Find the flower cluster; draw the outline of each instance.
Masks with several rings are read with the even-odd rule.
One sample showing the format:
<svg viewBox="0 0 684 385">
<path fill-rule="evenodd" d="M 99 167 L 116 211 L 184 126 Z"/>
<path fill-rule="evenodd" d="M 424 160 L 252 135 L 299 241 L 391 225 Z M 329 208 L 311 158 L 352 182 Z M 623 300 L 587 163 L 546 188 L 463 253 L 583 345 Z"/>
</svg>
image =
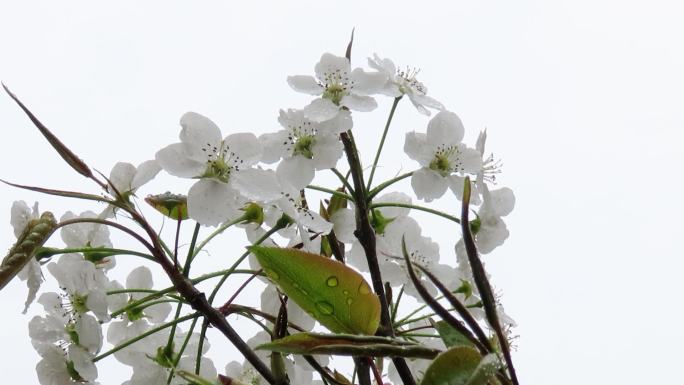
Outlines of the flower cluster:
<svg viewBox="0 0 684 385">
<path fill-rule="evenodd" d="M 98 376 L 95 362 L 110 354 L 133 371 L 126 385 L 169 384 L 270 383 L 268 368 L 293 384 L 320 383 L 318 377 L 335 374 L 340 381 L 345 377 L 333 369 L 328 355 L 273 354 L 258 347 L 288 334 L 322 330 L 321 317 L 335 315 L 332 304 L 320 300 L 313 308 L 290 299 L 274 277 L 278 273 L 262 270 L 254 255 L 247 252 L 224 271 L 191 277 L 189 268 L 204 246 L 233 225 L 242 229 L 250 243 L 298 249 L 337 260 L 370 277 L 392 324 L 383 324 L 385 334 L 431 349 L 444 350 L 450 347 L 423 313 L 409 311 L 400 299 L 406 294 L 421 302 L 426 290 L 432 298 L 440 296 L 438 280 L 459 300 L 475 322 L 496 329 L 483 311 L 488 299 L 471 267 L 465 239 L 456 240 L 444 250 L 421 225 L 420 212 L 434 213 L 449 221 L 458 234 L 458 210 L 446 213 L 424 205 L 446 196 L 453 208 L 466 203 L 475 216 L 468 225 L 480 254 L 490 254 L 510 235 L 502 218 L 512 212 L 516 200 L 511 189 L 495 186 L 501 163 L 485 152 L 486 131 L 481 132 L 474 147 L 464 143 L 466 128 L 459 117 L 429 95 L 413 69 L 399 69 L 391 60 L 374 55 L 367 61 L 369 69 L 353 68 L 350 58 L 324 53 L 314 67 L 314 74 L 287 77 L 291 89 L 314 97 L 305 107 L 280 109 L 272 132 L 257 136 L 250 132 L 223 133 L 213 120 L 196 112 L 186 112 L 180 119 L 179 141 L 159 149 L 152 159 L 138 165 L 117 163 L 102 186 L 104 210 L 62 214 L 59 225 L 64 249 L 43 248 L 30 258 L 18 276 L 29 281 L 29 306 L 39 289 L 43 263 L 62 291 L 42 293 L 38 300 L 46 313 L 29 321 L 29 335 L 41 358 L 37 368 L 40 384 L 95 384 Z M 423 127 L 409 127 L 403 131 L 405 160 L 413 166 L 410 172 L 375 185 L 363 185 L 366 171 L 372 181 L 383 145 L 378 148 L 373 165 L 367 170 L 351 161 L 359 155 L 351 138 L 355 115 L 379 108 L 375 96 L 392 97 L 394 102 L 386 127 L 388 131 L 396 104 L 405 96 L 420 114 L 430 117 Z M 136 203 L 138 190 L 161 172 L 195 181 L 185 194 L 165 194 L 145 199 L 178 224 L 174 248 L 161 241 L 161 231 L 148 224 Z M 154 290 L 152 270 L 141 265 L 130 272 L 124 286 L 107 275 L 116 265 L 115 254 L 143 257 L 160 265 L 172 281 L 172 289 Z M 205 333 L 208 325 L 217 326 L 242 353 L 245 359 L 227 359 L 221 375 L 206 354 L 210 345 Z M 393 364 L 376 370 L 394 384 L 405 382 L 408 369 L 419 380 L 433 361 L 411 357 L 400 371 Z M 115 249 L 108 228 L 126 220 L 138 223 L 135 230 L 117 225 L 142 240 L 143 251 Z M 225 279 L 235 275 L 245 258 L 249 260 L 248 280 L 220 307 L 212 303 Z M 217 320 L 237 313 L 258 323 L 264 330 L 245 341 L 229 332 L 230 325 Z M 12 208 L 12 222 L 18 239 L 30 221 L 38 218 L 38 209 L 17 201 Z M 178 234 L 185 219 L 197 222 L 185 261 L 179 255 Z M 256 278 L 262 283 L 260 303 L 238 304 L 239 292 Z M 222 275 L 212 294 L 202 295 L 194 285 Z M 340 183 L 326 188 L 314 184 L 323 170 Z M 514 324 L 497 301 L 496 305 L 506 331 Z M 409 178 L 412 191 L 400 191 L 397 183 Z M 213 232 L 202 243 L 197 240 L 203 226 Z M 348 173 L 337 168 L 344 155 L 348 160 Z M 339 278 L 330 275 L 327 286 L 337 287 Z M 182 313 L 186 304 L 198 313 Z M 193 325 L 187 329 L 179 323 L 191 320 Z M 349 310 L 356 299 L 350 296 L 347 300 Z M 467 202 L 463 191 L 472 191 Z M 105 343 L 113 347 L 103 354 Z M 170 319 L 174 302 L 177 313 Z"/>
</svg>

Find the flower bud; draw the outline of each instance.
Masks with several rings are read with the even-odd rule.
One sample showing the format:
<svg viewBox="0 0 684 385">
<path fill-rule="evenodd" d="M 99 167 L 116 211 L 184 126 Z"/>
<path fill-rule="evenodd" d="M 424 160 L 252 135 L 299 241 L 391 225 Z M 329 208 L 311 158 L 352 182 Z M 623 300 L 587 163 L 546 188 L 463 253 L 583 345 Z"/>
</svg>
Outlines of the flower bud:
<svg viewBox="0 0 684 385">
<path fill-rule="evenodd" d="M 162 214 L 170 218 L 177 220 L 184 220 L 188 218 L 187 207 L 187 197 L 183 195 L 166 192 L 166 193 L 154 195 L 148 195 L 145 199 L 146 202 Z"/>
</svg>

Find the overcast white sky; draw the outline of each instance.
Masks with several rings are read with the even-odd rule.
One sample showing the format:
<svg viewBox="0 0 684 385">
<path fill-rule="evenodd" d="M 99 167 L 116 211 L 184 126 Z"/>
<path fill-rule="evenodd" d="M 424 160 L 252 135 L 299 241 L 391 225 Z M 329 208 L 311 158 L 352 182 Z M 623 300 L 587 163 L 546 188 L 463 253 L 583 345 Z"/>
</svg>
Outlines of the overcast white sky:
<svg viewBox="0 0 684 385">
<path fill-rule="evenodd" d="M 261 133 L 276 130 L 278 108 L 302 107 L 310 99 L 291 90 L 284 81 L 289 74 L 311 74 L 322 52 L 342 54 L 353 26 L 357 30 L 352 64 L 365 66 L 365 58 L 375 52 L 398 63 L 421 68 L 420 78 L 434 96 L 462 118 L 471 144 L 481 128 L 489 128 L 488 148 L 505 163 L 501 184 L 514 188 L 518 204 L 507 221 L 512 237 L 485 260 L 519 335 L 514 358 L 522 384 L 542 385 L 671 383 L 681 362 L 684 331 L 679 325 L 684 311 L 680 306 L 684 204 L 682 140 L 684 93 L 684 28 L 681 4 L 671 1 L 573 1 L 332 2 L 316 1 L 231 2 L 119 1 L 112 7 L 85 1 L 0 2 L 0 78 L 66 143 L 91 165 L 107 174 L 116 161 L 141 162 L 177 138 L 179 116 L 190 109 L 211 117 L 225 132 L 250 131 Z M 9 98 L 0 94 L 0 178 L 22 183 L 95 192 L 93 186 L 67 168 Z M 5 382 L 36 383 L 34 366 L 38 360 L 29 343 L 27 322 L 38 309 L 20 315 L 26 287 L 15 281 L 0 293 L 2 309 L 0 367 Z M 382 177 L 415 167 L 402 153 L 404 131 L 424 130 L 427 120 L 402 102 L 383 160 Z M 41 208 L 58 213 L 99 207 L 49 198 L 0 185 L 0 247 L 9 248 L 15 239 L 8 221 L 12 200 L 41 201 Z M 368 164 L 390 104 L 384 99 L 377 111 L 354 122 Z M 442 259 L 452 261 L 455 230 L 438 220 L 424 220 L 424 231 L 442 242 Z M 105 370 L 101 374 L 102 384 L 120 383 L 123 377 Z M 171 178 L 161 177 L 156 191 L 165 191 Z"/>
</svg>

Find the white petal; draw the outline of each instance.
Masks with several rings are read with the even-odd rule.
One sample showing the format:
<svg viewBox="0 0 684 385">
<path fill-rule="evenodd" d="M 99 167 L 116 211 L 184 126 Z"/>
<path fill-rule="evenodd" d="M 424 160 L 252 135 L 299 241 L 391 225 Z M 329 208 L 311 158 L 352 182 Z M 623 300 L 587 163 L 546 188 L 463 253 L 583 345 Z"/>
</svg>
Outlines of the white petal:
<svg viewBox="0 0 684 385">
<path fill-rule="evenodd" d="M 509 214 L 514 209 L 515 203 L 515 197 L 513 192 L 510 188 L 505 187 L 495 190 L 489 192 L 490 196 L 487 203 L 488 211 L 491 210 L 492 215 L 501 216 L 505 216 Z"/>
<path fill-rule="evenodd" d="M 352 91 L 356 94 L 361 95 L 370 95 L 378 93 L 384 86 L 388 80 L 388 76 L 386 73 L 378 72 L 366 72 L 359 68 L 357 68 L 352 71 L 352 80 L 354 83 L 354 87 Z"/>
<path fill-rule="evenodd" d="M 345 57 L 336 56 L 329 53 L 324 53 L 319 62 L 315 66 L 315 73 L 318 80 L 323 84 L 327 84 L 326 74 L 333 74 L 338 73 L 342 76 L 347 76 L 351 73 L 350 61 Z"/>
<path fill-rule="evenodd" d="M 131 183 L 136 173 L 136 169 L 134 165 L 126 162 L 117 162 L 110 172 L 110 182 L 114 189 L 120 193 L 124 193 L 131 190 Z M 110 192 L 114 195 L 114 190 L 109 187 Z"/>
<path fill-rule="evenodd" d="M 433 98 L 428 96 L 415 93 L 412 93 L 408 95 L 410 99 L 414 105 L 420 105 L 439 110 L 444 110 L 445 108 L 443 104 Z"/>
<path fill-rule="evenodd" d="M 463 198 L 463 194 L 465 183 L 465 177 L 461 177 L 456 175 L 451 175 L 447 177 L 449 187 L 456 196 L 460 202 Z M 477 204 L 473 200 L 474 196 L 471 194 L 471 205 Z"/>
<path fill-rule="evenodd" d="M 237 210 L 234 203 L 237 192 L 231 188 L 226 184 L 211 180 L 203 179 L 195 183 L 188 192 L 188 215 L 199 223 L 203 225 L 215 226 L 229 219 Z"/>
<path fill-rule="evenodd" d="M 31 258 L 30 260 L 19 273 L 18 276 L 20 279 L 25 280 L 28 288 L 27 298 L 25 302 L 25 306 L 22 313 L 26 314 L 28 307 L 32 304 L 36 297 L 36 295 L 43 281 L 43 277 L 40 263 L 35 258 Z"/>
<path fill-rule="evenodd" d="M 15 236 L 19 238 L 24 230 L 29 221 L 34 218 L 32 215 L 31 210 L 28 206 L 25 201 L 14 201 L 11 210 L 11 224 L 13 227 Z"/>
<path fill-rule="evenodd" d="M 393 76 L 396 72 L 396 67 L 392 60 L 388 59 L 389 58 L 381 59 L 375 52 L 372 58 L 368 58 L 368 66 L 380 72 L 383 72 L 389 76 Z"/>
<path fill-rule="evenodd" d="M 185 146 L 181 143 L 174 143 L 160 150 L 156 153 L 155 158 L 161 167 L 167 172 L 172 175 L 180 177 L 189 178 L 197 177 L 203 174 L 206 168 L 206 162 L 194 160 L 188 157 L 185 150 Z"/>
<path fill-rule="evenodd" d="M 101 350 L 103 339 L 102 330 L 99 322 L 94 317 L 89 314 L 83 314 L 77 321 L 74 330 L 78 336 L 78 344 L 82 347 L 86 349 L 91 353 L 95 354 Z"/>
<path fill-rule="evenodd" d="M 356 239 L 353 233 L 356 227 L 355 214 L 354 210 L 346 208 L 337 211 L 332 215 L 331 220 L 334 225 L 333 229 L 338 240 L 345 243 L 353 243 Z"/>
<path fill-rule="evenodd" d="M 263 153 L 261 159 L 262 162 L 267 163 L 274 163 L 281 159 L 281 158 L 289 155 L 286 150 L 287 142 L 289 145 L 288 134 L 286 130 L 282 130 L 275 133 L 268 133 L 260 135 L 258 139 L 263 149 Z"/>
<path fill-rule="evenodd" d="M 150 323 L 154 324 L 158 324 L 164 322 L 170 313 L 172 309 L 171 304 L 167 303 L 159 303 L 145 308 L 144 313 Z"/>
<path fill-rule="evenodd" d="M 290 76 L 287 78 L 287 82 L 294 91 L 305 93 L 312 95 L 319 95 L 323 93 L 324 89 L 312 76 L 306 75 L 296 75 L 294 76 Z"/>
<path fill-rule="evenodd" d="M 262 155 L 263 150 L 259 141 L 255 135 L 251 133 L 236 133 L 226 137 L 224 141 L 225 145 L 229 150 L 229 154 L 234 154 L 232 159 L 239 159 L 240 163 L 236 164 L 242 168 L 251 166 L 258 162 Z"/>
<path fill-rule="evenodd" d="M 499 246 L 503 244 L 508 237 L 509 233 L 504 222 L 498 217 L 491 217 L 486 219 L 488 220 L 483 222 L 482 226 L 476 237 L 476 242 L 479 251 L 483 254 L 489 253 Z"/>
<path fill-rule="evenodd" d="M 149 268 L 145 266 L 139 266 L 131 271 L 128 275 L 126 279 L 126 289 L 151 289 L 153 286 L 153 281 L 152 274 Z"/>
<path fill-rule="evenodd" d="M 200 162 L 206 160 L 206 152 L 202 151 L 203 148 L 220 147 L 222 137 L 220 130 L 216 124 L 208 118 L 200 114 L 193 112 L 187 112 L 181 118 L 180 123 L 182 127 L 179 137 L 186 150 L 186 154 L 192 159 Z"/>
<path fill-rule="evenodd" d="M 313 153 L 313 164 L 316 170 L 330 169 L 336 166 L 338 161 L 342 157 L 343 151 L 343 146 L 337 136 L 333 135 L 319 135 L 312 149 Z"/>
<path fill-rule="evenodd" d="M 81 347 L 76 345 L 70 345 L 68 349 L 69 360 L 73 363 L 75 369 L 81 378 L 87 381 L 93 381 L 97 378 L 98 374 L 96 366 L 92 361 L 93 356 Z"/>
<path fill-rule="evenodd" d="M 481 170 L 482 166 L 482 159 L 480 154 L 477 150 L 469 148 L 464 145 L 460 145 L 460 163 L 461 172 L 473 174 L 477 174 Z"/>
<path fill-rule="evenodd" d="M 453 145 L 461 142 L 465 131 L 462 123 L 459 117 L 455 113 L 444 110 L 436 114 L 430 121 L 427 128 L 427 139 L 429 146 L 436 147 L 440 145 Z"/>
<path fill-rule="evenodd" d="M 377 106 L 377 102 L 372 97 L 368 96 L 362 96 L 351 94 L 343 97 L 340 104 L 349 108 L 349 109 L 364 112 L 368 112 L 374 110 Z"/>
<path fill-rule="evenodd" d="M 446 191 L 447 187 L 447 180 L 432 170 L 425 168 L 421 168 L 413 173 L 411 180 L 411 184 L 413 189 L 416 194 L 417 198 L 429 202 L 436 198 L 440 198 Z"/>
<path fill-rule="evenodd" d="M 333 229 L 333 224 L 329 222 L 324 219 L 317 213 L 313 211 L 306 209 L 302 209 L 297 219 L 297 222 L 307 228 L 316 233 L 320 233 L 325 234 L 329 233 Z"/>
<path fill-rule="evenodd" d="M 411 197 L 404 193 L 400 192 L 391 192 L 374 199 L 374 203 L 392 203 L 411 204 L 412 202 Z M 378 209 L 386 219 L 406 216 L 410 213 L 410 208 L 398 207 L 380 207 Z"/>
<path fill-rule="evenodd" d="M 149 160 L 142 163 L 138 166 L 137 171 L 131 183 L 132 192 L 136 190 L 143 185 L 150 181 L 161 171 L 161 167 L 156 160 Z"/>
<path fill-rule="evenodd" d="M 427 145 L 427 139 L 426 134 L 422 133 L 410 132 L 406 134 L 404 148 L 405 153 L 412 159 L 417 161 L 422 166 L 429 166 L 430 163 L 434 155 L 434 149 Z"/>
<path fill-rule="evenodd" d="M 237 190 L 247 198 L 262 201 L 270 201 L 279 198 L 281 189 L 276 174 L 272 170 L 250 169 L 234 172 L 231 176 L 230 182 L 231 186 Z"/>
<path fill-rule="evenodd" d="M 308 105 L 304 109 L 305 116 L 309 119 L 315 122 L 321 122 L 332 119 L 337 115 L 339 111 L 339 107 L 328 99 L 319 98 L 314 100 Z"/>
<path fill-rule="evenodd" d="M 290 158 L 283 159 L 279 164 L 276 171 L 278 178 L 282 180 L 287 180 L 295 189 L 300 190 L 307 186 L 313 179 L 315 173 L 313 160 L 298 155 Z"/>
<path fill-rule="evenodd" d="M 353 120 L 352 122 L 351 112 L 347 110 L 342 110 L 332 119 L 324 121 L 319 124 L 319 132 L 324 133 L 336 135 L 351 130 L 353 126 Z"/>
</svg>

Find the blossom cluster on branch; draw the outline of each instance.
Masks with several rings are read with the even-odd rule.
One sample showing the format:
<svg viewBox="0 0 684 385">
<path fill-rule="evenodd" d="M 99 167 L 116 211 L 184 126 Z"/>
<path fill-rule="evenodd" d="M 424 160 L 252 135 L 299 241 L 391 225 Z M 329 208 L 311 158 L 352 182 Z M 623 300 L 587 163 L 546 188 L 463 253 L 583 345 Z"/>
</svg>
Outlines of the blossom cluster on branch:
<svg viewBox="0 0 684 385">
<path fill-rule="evenodd" d="M 179 142 L 164 146 L 143 164 L 116 163 L 108 177 L 97 175 L 41 123 L 12 93 L 8 92 L 68 164 L 101 188 L 100 194 L 9 184 L 48 194 L 93 201 L 102 206 L 77 214 L 67 211 L 57 221 L 20 201 L 13 203 L 11 221 L 18 241 L 0 266 L 0 289 L 15 275 L 28 282 L 27 308 L 37 298 L 45 313 L 29 320 L 29 337 L 41 358 L 36 367 L 40 384 L 99 384 L 97 362 L 110 356 L 133 370 L 125 385 L 187 384 L 446 384 L 518 384 L 509 349 L 514 321 L 506 315 L 479 258 L 505 243 L 509 233 L 503 218 L 512 211 L 516 199 L 511 189 L 495 184 L 502 164 L 484 149 L 487 135 L 483 130 L 473 146 L 464 142 L 465 128 L 459 117 L 427 93 L 427 87 L 417 79 L 418 71 L 399 68 L 389 59 L 374 55 L 367 60 L 368 69 L 352 67 L 351 42 L 345 57 L 326 52 L 314 66 L 314 75 L 288 76 L 287 83 L 295 91 L 313 96 L 306 106 L 279 110 L 279 129 L 257 136 L 249 132 L 224 133 L 210 118 L 191 111 L 181 116 Z M 424 126 L 404 133 L 404 151 L 416 169 L 378 183 L 374 179 L 393 117 L 402 100 L 408 100 L 427 120 Z M 161 172 L 195 181 L 188 191 L 146 196 L 145 202 L 176 225 L 175 239 L 165 241 L 143 213 L 137 194 Z M 226 261 L 225 271 L 189 273 L 197 255 L 229 230 L 244 232 L 250 247 L 240 258 Z M 145 259 L 159 266 L 168 280 L 167 289 L 154 289 L 153 271 L 142 265 L 130 271 L 124 285 L 107 275 L 123 257 Z M 385 96 L 393 101 L 384 130 L 358 132 L 353 128 L 356 115 L 378 109 L 376 98 Z M 444 250 L 414 218 L 416 211 L 436 215 L 460 235 Z M 210 326 L 221 332 L 226 340 L 212 340 L 212 345 L 231 344 L 242 354 L 217 363 L 207 355 L 210 345 L 206 332 Z M 256 322 L 262 330 L 247 339 L 225 319 L 233 314 Z M 137 250 L 115 248 L 109 234 L 113 229 L 127 233 L 140 244 Z M 373 140 L 369 135 L 381 137 L 374 157 L 365 164 L 355 142 Z M 252 284 L 263 288 L 259 302 L 242 304 L 236 302 L 237 294 Z M 248 277 L 237 291 L 224 299 L 219 289 L 230 276 Z M 187 253 L 179 253 L 179 235 L 185 222 L 195 222 Z M 58 284 L 60 292 L 38 292 L 46 270 Z M 336 177 L 337 184 L 326 187 L 313 184 L 322 171 Z M 429 205 L 447 194 L 451 209 L 443 210 Z M 336 356 L 353 356 L 353 368 L 329 359 Z M 48 247 L 58 229 L 64 246 Z M 199 291 L 197 283 L 214 282 L 213 291 Z M 411 190 L 396 187 L 403 180 L 410 181 Z M 212 232 L 202 241 L 198 235 L 207 229 Z"/>
</svg>

